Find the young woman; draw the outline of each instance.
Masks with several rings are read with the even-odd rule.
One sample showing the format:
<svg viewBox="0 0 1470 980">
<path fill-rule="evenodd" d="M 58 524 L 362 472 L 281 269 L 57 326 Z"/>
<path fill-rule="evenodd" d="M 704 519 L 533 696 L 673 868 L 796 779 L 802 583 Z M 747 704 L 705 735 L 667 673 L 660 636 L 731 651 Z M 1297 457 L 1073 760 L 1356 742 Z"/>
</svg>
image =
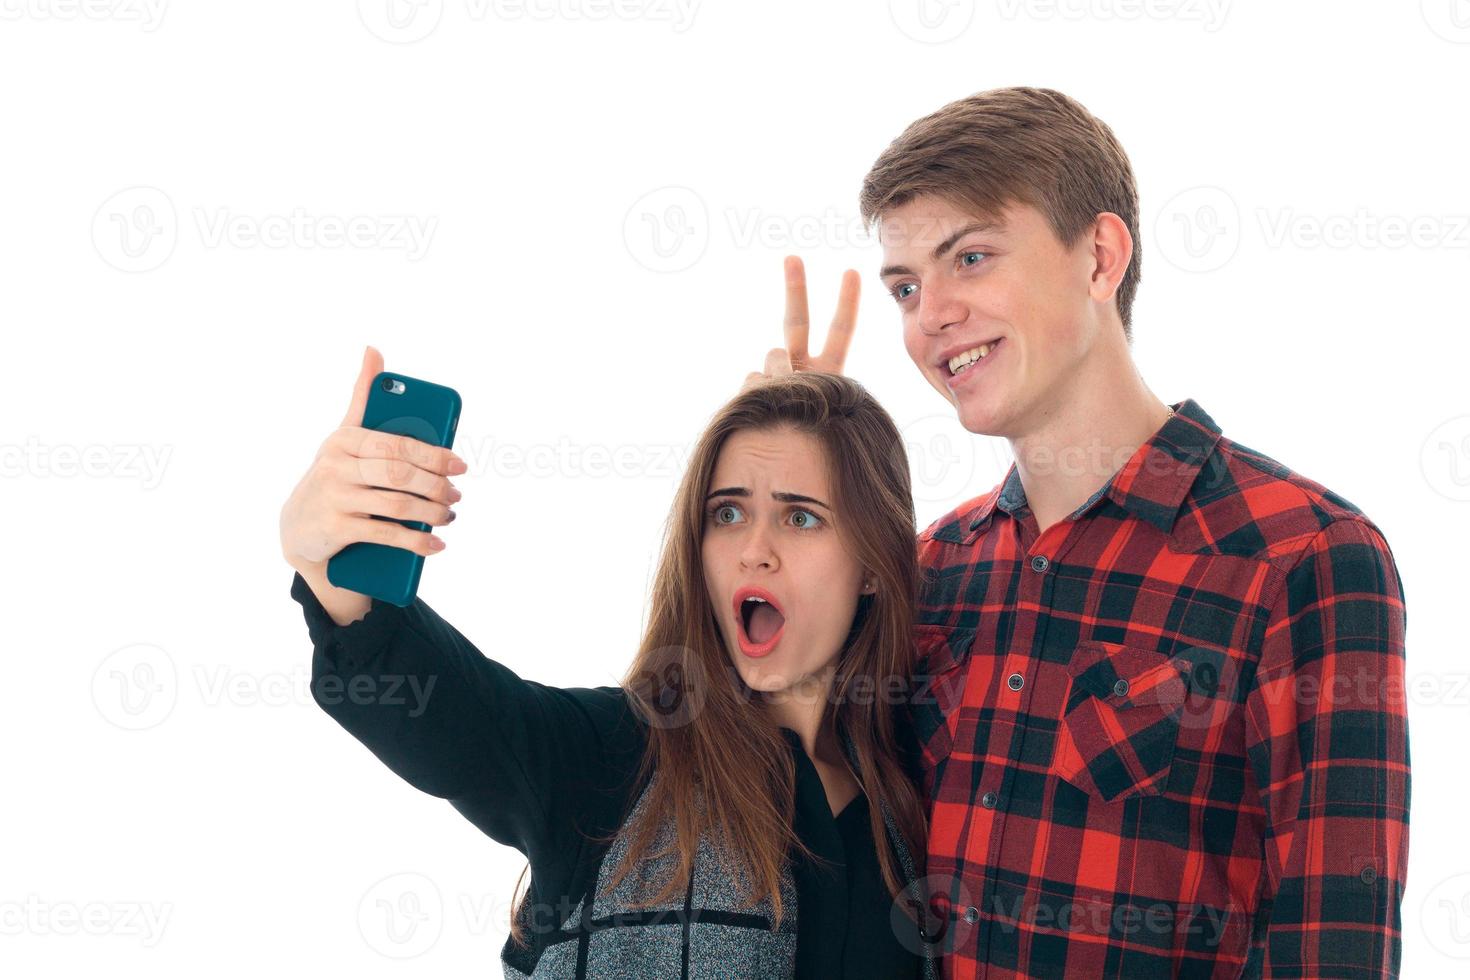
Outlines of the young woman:
<svg viewBox="0 0 1470 980">
<path fill-rule="evenodd" d="M 281 512 L 282 543 L 314 647 L 311 689 L 318 704 L 407 782 L 450 803 L 490 837 L 527 855 L 531 877 L 501 954 L 505 977 L 915 978 L 936 976 L 936 948 L 917 927 L 926 827 L 904 707 L 912 667 L 910 632 L 916 588 L 914 524 L 906 455 L 893 421 L 859 384 L 836 374 L 802 373 L 751 385 L 717 412 L 697 446 L 673 504 L 643 640 L 619 686 L 557 689 L 524 679 L 480 651 L 421 599 L 403 608 L 335 588 L 325 581 L 325 559 L 352 540 L 374 540 L 431 555 L 434 537 L 366 514 L 447 524 L 458 495 L 446 477 L 464 468 L 453 452 L 359 428 L 368 383 L 382 365 L 370 348 L 350 411 Z M 392 674 L 424 698 L 348 697 Z M 545 648 L 559 652 L 575 640 L 575 615 L 545 628 Z M 562 586 L 575 603 L 576 571 L 571 568 Z"/>
</svg>

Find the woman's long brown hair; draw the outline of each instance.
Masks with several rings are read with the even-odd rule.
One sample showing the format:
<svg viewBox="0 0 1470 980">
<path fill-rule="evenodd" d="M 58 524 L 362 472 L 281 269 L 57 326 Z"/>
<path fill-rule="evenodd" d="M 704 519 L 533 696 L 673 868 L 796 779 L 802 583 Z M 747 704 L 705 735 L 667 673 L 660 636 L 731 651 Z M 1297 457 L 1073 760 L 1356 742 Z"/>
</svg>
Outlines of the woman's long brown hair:
<svg viewBox="0 0 1470 980">
<path fill-rule="evenodd" d="M 705 585 L 702 557 L 706 497 L 718 455 L 734 432 L 788 427 L 813 436 L 823 447 L 840 541 L 869 574 L 875 593 L 860 596 L 853 624 L 839 657 L 821 725 L 851 736 L 858 758 L 883 880 L 894 899 L 905 886 L 889 849 L 879 800 L 886 802 L 916 864 L 922 866 L 927 825 L 921 798 L 900 764 L 896 727 L 902 706 L 892 691 L 907 691 L 914 664 L 911 629 L 917 587 L 915 525 L 907 457 L 900 434 L 889 415 L 859 383 L 837 374 L 802 372 L 757 381 L 719 409 L 700 438 L 680 484 L 666 527 L 647 625 L 637 654 L 620 683 L 641 718 L 661 720 L 650 725 L 637 782 L 653 777 L 645 807 L 625 829 L 631 844 L 612 876 L 612 888 L 639 863 L 677 851 L 677 871 L 639 907 L 663 905 L 687 885 L 701 835 L 711 831 L 719 853 L 743 862 L 740 871 L 725 865 L 731 879 L 751 882 L 742 909 L 770 896 L 778 929 L 783 914 L 779 881 L 791 848 L 816 857 L 794 834 L 795 761 L 782 733 L 761 709 L 760 698 L 743 683 L 727 651 Z M 662 823 L 672 818 L 675 839 L 655 853 L 648 853 Z M 511 934 L 518 945 L 527 946 L 521 914 L 529 889 L 512 915 Z M 688 720 L 669 725 L 671 694 Z"/>
</svg>

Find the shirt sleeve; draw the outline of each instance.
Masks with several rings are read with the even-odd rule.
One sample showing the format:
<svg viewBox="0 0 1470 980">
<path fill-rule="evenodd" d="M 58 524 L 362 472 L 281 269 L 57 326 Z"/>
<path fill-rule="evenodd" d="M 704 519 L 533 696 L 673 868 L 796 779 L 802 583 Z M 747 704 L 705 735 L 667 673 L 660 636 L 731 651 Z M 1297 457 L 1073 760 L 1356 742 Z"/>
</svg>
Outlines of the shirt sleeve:
<svg viewBox="0 0 1470 980">
<path fill-rule="evenodd" d="M 447 800 L 492 839 L 526 853 L 570 859 L 571 838 L 600 806 L 611 805 L 643 747 L 636 721 L 620 687 L 556 688 L 521 678 L 510 669 L 484 655 L 419 597 L 406 608 L 375 600 L 366 616 L 343 627 L 331 619 L 299 572 L 293 578 L 291 594 L 301 605 L 313 646 L 311 690 L 317 704 L 399 776 L 423 792 Z M 548 647 L 562 649 L 562 640 L 549 638 Z"/>
<path fill-rule="evenodd" d="M 1410 772 L 1405 690 L 1405 612 L 1402 583 L 1386 540 L 1367 520 L 1339 519 L 1318 532 L 1283 580 L 1270 608 L 1257 672 L 1247 696 L 1248 755 L 1267 820 L 1264 856 L 1268 884 L 1261 913 L 1265 920 L 1264 976 L 1270 977 L 1397 977 L 1401 948 L 1401 902 L 1407 866 Z"/>
</svg>

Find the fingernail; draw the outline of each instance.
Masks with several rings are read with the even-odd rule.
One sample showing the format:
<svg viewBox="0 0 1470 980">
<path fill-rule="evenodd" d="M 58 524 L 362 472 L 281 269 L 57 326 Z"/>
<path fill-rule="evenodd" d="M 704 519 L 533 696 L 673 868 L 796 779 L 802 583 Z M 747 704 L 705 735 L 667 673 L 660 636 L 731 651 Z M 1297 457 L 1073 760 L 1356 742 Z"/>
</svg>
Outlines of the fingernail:
<svg viewBox="0 0 1470 980">
<path fill-rule="evenodd" d="M 435 551 L 442 550 L 445 546 L 445 542 L 437 537 L 431 537 L 430 544 L 430 548 Z"/>
<path fill-rule="evenodd" d="M 467 465 L 462 459 L 456 458 L 449 463 L 449 471 L 451 475 L 459 475 L 467 472 Z"/>
<path fill-rule="evenodd" d="M 450 499 L 452 502 L 456 502 L 462 499 L 462 493 L 456 488 L 451 487 L 449 494 Z"/>
<path fill-rule="evenodd" d="M 457 517 L 457 513 L 452 509 L 449 511 L 447 523 L 452 523 Z"/>
</svg>

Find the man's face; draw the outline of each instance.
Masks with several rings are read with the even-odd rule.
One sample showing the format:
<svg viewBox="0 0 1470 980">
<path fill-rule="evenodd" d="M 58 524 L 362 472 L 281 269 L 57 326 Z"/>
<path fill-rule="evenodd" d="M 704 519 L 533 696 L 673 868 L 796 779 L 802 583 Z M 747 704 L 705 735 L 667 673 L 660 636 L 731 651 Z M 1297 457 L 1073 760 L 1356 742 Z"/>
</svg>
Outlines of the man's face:
<svg viewBox="0 0 1470 980">
<path fill-rule="evenodd" d="M 920 196 L 882 216 L 878 229 L 883 255 L 882 281 L 901 311 L 905 348 L 928 382 L 956 407 L 960 422 L 970 432 L 1005 437 L 1021 436 L 1042 421 L 1046 405 L 1057 400 L 1087 357 L 1100 332 L 1090 287 L 1095 267 L 1090 236 L 1085 234 L 1072 250 L 1063 249 L 1041 212 L 1028 205 L 1013 205 L 1002 212 L 1000 224 L 989 223 L 933 196 Z M 967 352 L 988 344 L 987 355 L 954 374 L 950 356 Z"/>
</svg>

